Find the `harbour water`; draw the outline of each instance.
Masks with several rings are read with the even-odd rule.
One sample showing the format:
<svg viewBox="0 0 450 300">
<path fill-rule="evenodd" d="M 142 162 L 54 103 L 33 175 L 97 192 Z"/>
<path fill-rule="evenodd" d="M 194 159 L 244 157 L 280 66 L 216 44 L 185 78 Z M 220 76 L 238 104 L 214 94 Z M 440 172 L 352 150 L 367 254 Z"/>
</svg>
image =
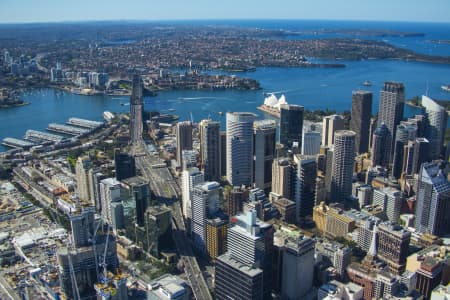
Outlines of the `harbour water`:
<svg viewBox="0 0 450 300">
<path fill-rule="evenodd" d="M 366 60 L 364 61 L 338 61 L 345 64 L 347 68 L 258 68 L 255 72 L 243 73 L 236 73 L 236 75 L 254 78 L 260 82 L 262 90 L 254 91 L 180 91 L 161 92 L 155 97 L 145 97 L 145 109 L 178 114 L 183 121 L 192 117 L 195 121 L 208 117 L 224 122 L 226 111 L 248 111 L 257 113 L 261 117 L 266 117 L 255 108 L 263 103 L 264 97 L 263 93 L 273 92 L 284 93 L 289 103 L 303 105 L 307 110 L 322 109 L 333 109 L 339 112 L 351 109 L 351 90 L 362 89 L 373 91 L 374 95 L 373 111 L 377 112 L 379 92 L 384 82 L 390 80 L 404 82 L 407 99 L 425 94 L 440 100 L 450 100 L 450 93 L 441 90 L 441 85 L 450 83 L 450 65 L 445 65 L 389 60 Z M 77 117 L 94 120 L 101 120 L 103 111 L 125 112 L 129 110 L 128 97 L 90 96 L 83 96 L 57 90 L 45 89 L 26 92 L 22 95 L 22 99 L 32 104 L 26 106 L 0 110 L 0 140 L 6 137 L 22 138 L 27 129 L 44 130 L 50 122 L 62 123 L 71 117 Z M 408 44 L 402 40 L 407 39 L 414 49 L 428 52 L 427 47 L 432 47 L 434 53 L 450 55 L 450 46 L 425 42 L 429 35 L 434 39 L 449 39 L 450 30 L 445 31 L 449 24 L 427 25 L 435 29 L 424 37 L 396 38 L 398 43 Z M 421 32 L 419 24 L 406 23 L 400 23 L 402 28 L 388 28 L 386 29 Z M 416 110 L 406 107 L 405 112 L 406 116 L 414 114 Z M 371 81 L 372 87 L 362 86 L 365 80 Z M 376 28 L 385 29 L 385 23 L 379 23 Z M 420 44 L 421 39 L 426 45 Z M 0 147 L 0 151 L 6 150 Z"/>
</svg>

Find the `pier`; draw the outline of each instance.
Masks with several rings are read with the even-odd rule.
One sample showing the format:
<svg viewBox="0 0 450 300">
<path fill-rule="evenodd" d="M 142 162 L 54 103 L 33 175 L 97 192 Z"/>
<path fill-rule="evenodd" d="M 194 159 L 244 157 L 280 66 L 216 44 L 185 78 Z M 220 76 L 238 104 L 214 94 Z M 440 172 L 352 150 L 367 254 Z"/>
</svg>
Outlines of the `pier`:
<svg viewBox="0 0 450 300">
<path fill-rule="evenodd" d="M 50 123 L 48 126 L 47 130 L 50 131 L 76 136 L 80 136 L 89 133 L 90 131 L 89 129 L 85 129 L 78 127 L 67 125 L 54 123 Z"/>
</svg>

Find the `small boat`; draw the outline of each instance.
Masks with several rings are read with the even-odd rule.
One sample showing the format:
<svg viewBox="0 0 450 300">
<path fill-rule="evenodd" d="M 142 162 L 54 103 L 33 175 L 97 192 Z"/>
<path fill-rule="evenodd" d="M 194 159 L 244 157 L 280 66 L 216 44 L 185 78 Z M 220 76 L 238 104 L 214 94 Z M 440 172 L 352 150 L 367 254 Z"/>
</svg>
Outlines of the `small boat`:
<svg viewBox="0 0 450 300">
<path fill-rule="evenodd" d="M 219 115 L 223 115 L 223 112 L 219 111 L 218 113 Z"/>
<path fill-rule="evenodd" d="M 441 88 L 443 90 L 447 92 L 450 92 L 450 84 L 446 85 L 442 85 Z"/>
<path fill-rule="evenodd" d="M 366 86 L 370 86 L 373 84 L 368 80 L 367 80 L 363 82 L 363 85 Z"/>
<path fill-rule="evenodd" d="M 173 108 L 170 108 L 167 110 L 171 112 L 177 110 Z"/>
</svg>

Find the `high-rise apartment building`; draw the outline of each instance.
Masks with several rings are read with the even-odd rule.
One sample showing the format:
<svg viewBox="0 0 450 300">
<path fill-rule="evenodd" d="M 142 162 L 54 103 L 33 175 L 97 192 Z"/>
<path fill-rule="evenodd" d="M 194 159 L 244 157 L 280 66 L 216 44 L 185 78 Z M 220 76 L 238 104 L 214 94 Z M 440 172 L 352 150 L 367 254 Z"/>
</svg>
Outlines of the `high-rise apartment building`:
<svg viewBox="0 0 450 300">
<path fill-rule="evenodd" d="M 450 184 L 440 168 L 440 161 L 422 164 L 421 170 L 419 174 L 416 196 L 416 208 L 415 227 L 417 232 L 433 234 L 433 235 L 440 236 L 450 233 L 450 218 L 449 214 L 450 208 Z"/>
<path fill-rule="evenodd" d="M 99 171 L 94 169 L 90 169 L 88 172 L 88 175 L 90 183 L 89 192 L 91 201 L 93 201 L 97 212 L 101 212 L 102 207 L 100 195 L 100 184 L 101 180 L 105 179 L 107 177 Z"/>
<path fill-rule="evenodd" d="M 77 193 L 80 200 L 90 204 L 94 205 L 93 201 L 90 197 L 90 188 L 91 182 L 89 179 L 89 171 L 92 167 L 91 160 L 86 156 L 78 157 L 75 168 L 76 173 L 77 185 Z"/>
<path fill-rule="evenodd" d="M 220 131 L 220 123 L 207 119 L 203 120 L 199 123 L 200 149 L 200 155 L 201 167 L 204 173 L 205 180 L 210 181 L 219 181 L 221 177 L 221 154 Z"/>
<path fill-rule="evenodd" d="M 100 183 L 100 195 L 102 210 L 102 217 L 105 222 L 111 225 L 112 223 L 112 212 L 111 207 L 112 203 L 121 201 L 121 183 L 114 178 L 105 178 Z"/>
<path fill-rule="evenodd" d="M 226 163 L 227 169 L 227 178 L 231 185 L 236 186 L 244 185 L 248 186 L 252 185 L 253 175 L 253 123 L 256 117 L 256 115 L 252 113 L 240 112 L 230 112 L 226 114 L 227 129 L 226 137 L 227 143 L 226 151 L 227 159 Z"/>
<path fill-rule="evenodd" d="M 333 159 L 333 163 L 331 184 L 332 198 L 333 202 L 342 202 L 351 196 L 352 190 L 353 169 L 355 154 L 355 138 L 356 134 L 352 131 L 344 130 L 340 130 L 335 132 Z"/>
<path fill-rule="evenodd" d="M 355 140 L 355 149 L 357 153 L 364 153 L 368 152 L 369 147 L 369 136 L 370 124 L 372 108 L 372 92 L 366 91 L 358 90 L 352 92 L 352 109 L 351 114 L 350 129 L 356 133 Z"/>
<path fill-rule="evenodd" d="M 288 148 L 292 148 L 294 144 L 296 144 L 296 148 L 301 149 L 303 124 L 304 107 L 297 105 L 282 104 L 280 107 L 280 135 L 279 142 Z"/>
<path fill-rule="evenodd" d="M 345 130 L 344 126 L 345 126 L 343 117 L 339 115 L 331 115 L 323 118 L 322 139 L 322 146 L 331 146 L 334 144 L 335 132 L 339 130 Z"/>
<path fill-rule="evenodd" d="M 132 93 L 130 99 L 130 139 L 131 143 L 135 143 L 142 140 L 143 126 L 143 92 L 142 81 L 139 75 L 135 74 L 132 79 Z"/>
<path fill-rule="evenodd" d="M 415 174 L 419 173 L 422 164 L 429 161 L 430 153 L 430 145 L 429 141 L 425 138 L 416 138 L 416 139 L 414 143 L 414 151 L 413 155 L 412 164 L 411 174 Z"/>
<path fill-rule="evenodd" d="M 383 123 L 385 124 L 388 130 L 389 136 L 391 139 L 391 143 L 389 152 L 390 162 L 392 161 L 392 153 L 394 149 L 394 140 L 396 132 L 397 127 L 402 119 L 404 110 L 405 94 L 404 87 L 402 83 L 394 82 L 385 82 L 383 87 L 380 92 L 380 96 L 378 116 L 378 127 Z"/>
<path fill-rule="evenodd" d="M 181 167 L 182 165 L 183 167 L 182 156 L 182 151 L 185 150 L 192 150 L 192 123 L 189 121 L 186 121 L 182 122 L 178 122 L 176 126 L 176 139 L 177 143 L 176 156 L 177 161 Z"/>
<path fill-rule="evenodd" d="M 254 180 L 253 180 L 255 187 L 262 189 L 268 194 L 270 192 L 272 180 L 272 166 L 275 152 L 276 136 L 276 126 L 275 121 L 271 120 L 254 121 L 254 160 L 253 164 L 254 168 L 253 175 L 254 173 Z"/>
</svg>

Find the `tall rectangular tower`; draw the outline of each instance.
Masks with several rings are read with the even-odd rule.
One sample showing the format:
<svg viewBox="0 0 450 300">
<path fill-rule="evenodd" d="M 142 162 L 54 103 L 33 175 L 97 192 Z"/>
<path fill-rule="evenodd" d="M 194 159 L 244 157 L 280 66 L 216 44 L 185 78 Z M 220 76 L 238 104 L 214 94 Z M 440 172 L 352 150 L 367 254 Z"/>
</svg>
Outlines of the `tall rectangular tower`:
<svg viewBox="0 0 450 300">
<path fill-rule="evenodd" d="M 399 125 L 403 117 L 404 109 L 405 95 L 404 86 L 402 83 L 394 82 L 385 82 L 383 87 L 380 92 L 380 96 L 378 116 L 378 126 L 384 123 L 387 127 L 390 138 L 391 138 L 390 153 L 389 152 L 390 157 L 389 161 L 392 162 L 392 153 L 394 149 L 394 141 L 397 125 Z"/>
<path fill-rule="evenodd" d="M 298 143 L 297 148 L 301 149 L 302 138 L 304 107 L 298 105 L 280 104 L 280 143 L 284 145 L 289 148 L 291 148 L 295 142 Z"/>
<path fill-rule="evenodd" d="M 415 227 L 418 232 L 423 233 L 427 233 L 440 236 L 450 233 L 450 217 L 448 212 L 450 211 L 450 184 L 440 168 L 440 161 L 422 164 L 421 170 L 419 174 L 416 197 L 416 210 Z"/>
<path fill-rule="evenodd" d="M 351 114 L 350 129 L 356 133 L 355 140 L 355 149 L 357 153 L 364 153 L 368 152 L 370 123 L 372 108 L 372 92 L 359 90 L 357 91 L 353 91 L 352 96 L 352 109 Z"/>
<path fill-rule="evenodd" d="M 180 166 L 183 166 L 182 157 L 182 151 L 185 150 L 192 150 L 192 123 L 189 121 L 185 121 L 183 122 L 178 122 L 176 126 L 177 147 L 176 158 Z"/>
<path fill-rule="evenodd" d="M 332 176 L 331 181 L 332 200 L 335 202 L 342 202 L 351 195 L 352 189 L 353 170 L 355 154 L 355 138 L 356 134 L 352 131 L 344 130 L 335 131 L 335 136 L 333 158 Z"/>
<path fill-rule="evenodd" d="M 227 178 L 231 185 L 236 186 L 244 185 L 249 186 L 252 184 L 253 176 L 253 123 L 256 118 L 256 115 L 252 113 L 242 112 L 228 112 L 226 116 L 227 128 L 226 138 L 227 144 L 226 151 L 227 159 L 226 163 L 227 171 Z"/>
<path fill-rule="evenodd" d="M 219 181 L 221 177 L 221 170 L 220 127 L 220 123 L 209 120 L 203 120 L 199 123 L 200 145 L 200 155 L 201 165 L 205 176 L 205 180 Z"/>
<path fill-rule="evenodd" d="M 271 120 L 254 121 L 254 173 L 254 183 L 257 188 L 264 190 L 266 194 L 270 193 L 272 177 L 272 166 L 274 158 L 276 139 L 276 134 L 275 136 L 276 128 L 275 121 Z"/>
</svg>

